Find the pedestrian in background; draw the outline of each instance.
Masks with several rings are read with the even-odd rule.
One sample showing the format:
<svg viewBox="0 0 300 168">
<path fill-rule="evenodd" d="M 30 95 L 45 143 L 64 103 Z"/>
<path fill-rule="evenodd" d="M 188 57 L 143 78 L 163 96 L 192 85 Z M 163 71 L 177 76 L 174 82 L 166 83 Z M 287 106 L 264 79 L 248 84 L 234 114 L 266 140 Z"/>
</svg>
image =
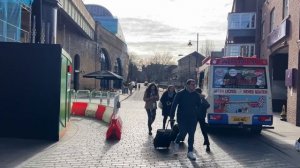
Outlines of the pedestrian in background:
<svg viewBox="0 0 300 168">
<path fill-rule="evenodd" d="M 145 102 L 145 108 L 147 112 L 148 118 L 148 125 L 149 135 L 152 135 L 152 124 L 154 121 L 156 116 L 157 102 L 159 99 L 159 95 L 157 86 L 153 83 L 151 83 L 147 88 L 145 91 L 143 99 Z"/>
<path fill-rule="evenodd" d="M 170 112 L 172 104 L 173 101 L 176 94 L 175 87 L 176 86 L 170 85 L 169 85 L 167 89 L 162 95 L 160 101 L 162 105 L 163 124 L 163 129 L 165 129 L 165 127 L 168 117 L 170 117 Z M 173 127 L 174 123 L 175 122 L 170 122 L 171 128 Z"/>
<path fill-rule="evenodd" d="M 178 154 L 177 153 L 179 149 L 179 144 L 182 139 L 188 134 L 188 150 L 187 157 L 192 160 L 196 160 L 196 157 L 193 151 L 194 137 L 195 132 L 197 124 L 197 107 L 201 107 L 201 100 L 199 94 L 195 91 L 196 85 L 195 80 L 191 79 L 189 79 L 186 83 L 186 88 L 182 90 L 177 93 L 172 104 L 170 115 L 170 119 L 174 119 L 176 107 L 177 109 L 177 121 L 179 128 L 179 133 L 176 138 L 175 140 L 174 149 L 174 154 Z"/>
<path fill-rule="evenodd" d="M 130 92 L 130 96 L 132 93 L 133 87 L 132 82 L 131 84 L 130 82 L 128 87 Z"/>
<path fill-rule="evenodd" d="M 201 100 L 201 105 L 198 110 L 198 114 L 197 119 L 200 125 L 200 127 L 203 137 L 204 137 L 204 141 L 203 145 L 206 145 L 206 151 L 209 152 L 210 152 L 210 144 L 207 132 L 207 123 L 205 121 L 206 116 L 207 112 L 207 110 L 210 106 L 210 105 L 205 98 L 204 94 L 203 96 L 201 88 L 196 88 L 196 92 L 199 93 Z"/>
</svg>

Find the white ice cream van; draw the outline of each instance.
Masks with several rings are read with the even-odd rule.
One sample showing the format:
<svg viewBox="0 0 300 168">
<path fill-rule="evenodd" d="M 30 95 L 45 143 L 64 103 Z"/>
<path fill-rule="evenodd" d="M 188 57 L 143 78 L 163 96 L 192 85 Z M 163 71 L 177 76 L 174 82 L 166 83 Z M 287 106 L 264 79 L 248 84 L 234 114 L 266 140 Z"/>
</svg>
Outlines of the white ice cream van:
<svg viewBox="0 0 300 168">
<path fill-rule="evenodd" d="M 202 65 L 199 69 L 200 71 L 199 84 L 202 89 L 204 94 L 211 105 L 207 112 L 207 121 L 209 126 L 224 126 L 248 128 L 254 133 L 259 134 L 264 126 L 271 126 L 273 123 L 272 106 L 271 102 L 272 98 L 271 95 L 268 65 L 267 60 L 254 57 L 232 57 L 212 58 L 208 57 L 202 61 Z"/>
</svg>

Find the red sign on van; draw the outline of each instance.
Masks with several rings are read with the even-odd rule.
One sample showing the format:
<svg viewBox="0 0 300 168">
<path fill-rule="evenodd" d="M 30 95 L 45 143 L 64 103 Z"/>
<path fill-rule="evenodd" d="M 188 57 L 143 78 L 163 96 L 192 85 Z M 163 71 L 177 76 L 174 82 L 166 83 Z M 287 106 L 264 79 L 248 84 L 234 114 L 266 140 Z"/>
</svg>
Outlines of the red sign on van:
<svg viewBox="0 0 300 168">
<path fill-rule="evenodd" d="M 222 58 L 217 58 L 213 59 L 211 63 L 214 65 L 234 65 L 238 66 L 247 65 L 267 65 L 267 60 L 265 59 L 261 59 L 253 57 L 224 57 Z"/>
</svg>

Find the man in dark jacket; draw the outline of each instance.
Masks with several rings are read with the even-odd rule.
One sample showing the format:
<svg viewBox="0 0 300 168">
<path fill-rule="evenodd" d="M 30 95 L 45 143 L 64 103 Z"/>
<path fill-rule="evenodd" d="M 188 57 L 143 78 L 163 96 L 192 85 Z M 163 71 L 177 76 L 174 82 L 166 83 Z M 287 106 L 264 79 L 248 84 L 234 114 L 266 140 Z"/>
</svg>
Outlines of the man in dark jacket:
<svg viewBox="0 0 300 168">
<path fill-rule="evenodd" d="M 179 133 L 176 138 L 175 141 L 174 150 L 175 154 L 177 154 L 180 140 L 184 139 L 187 133 L 188 135 L 188 150 L 187 157 L 192 160 L 196 159 L 194 152 L 193 153 L 194 135 L 196 130 L 197 122 L 197 107 L 201 106 L 201 100 L 199 94 L 195 91 L 196 85 L 195 80 L 191 79 L 189 79 L 186 83 L 186 88 L 178 92 L 175 97 L 171 107 L 170 116 L 171 119 L 174 119 L 176 107 L 178 106 L 177 113 L 177 120 L 179 127 Z"/>
</svg>

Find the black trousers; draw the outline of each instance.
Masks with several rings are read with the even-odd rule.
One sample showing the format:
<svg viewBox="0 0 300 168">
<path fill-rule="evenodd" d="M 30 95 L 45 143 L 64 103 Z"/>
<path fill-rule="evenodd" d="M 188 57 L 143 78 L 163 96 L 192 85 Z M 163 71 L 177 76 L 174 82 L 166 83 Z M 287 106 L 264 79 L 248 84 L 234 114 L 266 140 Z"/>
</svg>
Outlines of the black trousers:
<svg viewBox="0 0 300 168">
<path fill-rule="evenodd" d="M 209 139 L 208 138 L 207 129 L 207 125 L 205 121 L 205 118 L 200 118 L 202 119 L 198 119 L 198 123 L 199 121 L 201 131 L 204 138 L 204 144 L 202 145 L 210 145 Z"/>
</svg>

